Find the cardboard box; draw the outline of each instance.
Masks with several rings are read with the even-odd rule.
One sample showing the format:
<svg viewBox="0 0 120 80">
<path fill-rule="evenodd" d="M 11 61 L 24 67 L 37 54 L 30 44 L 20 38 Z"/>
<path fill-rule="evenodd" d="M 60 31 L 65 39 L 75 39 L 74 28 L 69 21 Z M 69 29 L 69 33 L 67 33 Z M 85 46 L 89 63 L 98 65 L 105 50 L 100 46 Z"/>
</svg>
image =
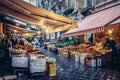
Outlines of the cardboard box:
<svg viewBox="0 0 120 80">
<path fill-rule="evenodd" d="M 47 72 L 49 76 L 56 76 L 56 64 L 51 63 L 47 63 Z"/>
<path fill-rule="evenodd" d="M 79 62 L 80 61 L 79 57 L 80 56 L 76 54 L 75 57 L 75 62 Z"/>
<path fill-rule="evenodd" d="M 80 59 L 80 63 L 85 64 L 85 57 L 82 57 L 81 55 Z"/>
<path fill-rule="evenodd" d="M 86 65 L 93 67 L 96 67 L 96 59 L 94 58 L 86 58 Z"/>
<path fill-rule="evenodd" d="M 100 67 L 102 66 L 102 59 L 101 58 L 97 58 L 97 66 Z"/>
</svg>

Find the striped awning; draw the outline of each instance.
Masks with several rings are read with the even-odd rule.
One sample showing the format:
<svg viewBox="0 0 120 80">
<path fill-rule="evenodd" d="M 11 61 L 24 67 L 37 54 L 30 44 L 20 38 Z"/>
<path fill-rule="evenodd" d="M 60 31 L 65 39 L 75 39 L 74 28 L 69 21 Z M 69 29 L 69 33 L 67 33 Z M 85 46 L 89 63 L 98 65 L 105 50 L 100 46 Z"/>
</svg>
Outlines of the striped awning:
<svg viewBox="0 0 120 80">
<path fill-rule="evenodd" d="M 118 18 L 118 19 L 110 23 L 109 25 L 118 24 L 120 24 L 120 18 Z"/>
<path fill-rule="evenodd" d="M 113 22 L 117 20 L 118 23 L 120 16 L 120 12 L 119 8 L 120 10 L 120 5 L 116 5 L 118 6 L 115 6 L 111 8 L 104 10 L 88 16 L 84 19 L 81 21 L 76 24 L 78 24 L 78 28 L 72 29 L 68 31 L 64 34 L 61 36 L 65 37 L 68 36 L 72 36 L 84 34 L 91 33 L 103 32 L 104 31 L 104 27 L 107 25 L 108 25 Z"/>
<path fill-rule="evenodd" d="M 66 32 L 63 36 L 62 34 L 62 37 L 72 36 L 75 36 L 85 34 L 93 33 L 97 33 L 104 32 L 104 27 L 99 27 L 101 28 L 97 28 L 88 30 L 77 32 L 73 34 L 74 33 L 66 34 Z"/>
</svg>

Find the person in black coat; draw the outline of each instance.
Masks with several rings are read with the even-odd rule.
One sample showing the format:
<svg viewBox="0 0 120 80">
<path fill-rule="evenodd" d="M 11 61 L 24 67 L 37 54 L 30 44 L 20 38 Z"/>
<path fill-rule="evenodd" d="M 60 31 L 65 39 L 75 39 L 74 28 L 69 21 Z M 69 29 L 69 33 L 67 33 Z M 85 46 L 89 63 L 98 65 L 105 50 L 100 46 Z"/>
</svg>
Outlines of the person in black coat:
<svg viewBox="0 0 120 80">
<path fill-rule="evenodd" d="M 12 38 L 9 36 L 8 36 L 5 43 L 6 43 L 5 48 L 5 59 L 6 61 L 10 60 L 9 55 L 9 48 L 12 48 L 12 43 L 10 39 Z"/>
<path fill-rule="evenodd" d="M 13 36 L 11 40 L 12 42 L 12 47 L 15 47 L 16 46 L 18 42 L 18 38 L 15 36 Z"/>
<path fill-rule="evenodd" d="M 24 42 L 21 36 L 20 39 L 19 44 L 24 46 Z"/>
<path fill-rule="evenodd" d="M 104 46 L 108 46 L 107 47 L 112 49 L 111 56 L 113 61 L 117 56 L 118 54 L 117 53 L 117 49 L 115 40 L 112 38 L 106 37 L 106 41 L 104 45 Z"/>
</svg>

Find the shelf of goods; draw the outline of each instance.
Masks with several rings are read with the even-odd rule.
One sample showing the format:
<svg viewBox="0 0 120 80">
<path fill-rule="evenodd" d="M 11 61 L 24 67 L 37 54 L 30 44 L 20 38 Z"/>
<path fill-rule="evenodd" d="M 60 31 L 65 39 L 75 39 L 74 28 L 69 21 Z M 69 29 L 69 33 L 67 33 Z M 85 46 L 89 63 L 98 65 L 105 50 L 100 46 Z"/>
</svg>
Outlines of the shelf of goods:
<svg viewBox="0 0 120 80">
<path fill-rule="evenodd" d="M 91 44 L 82 44 L 78 46 L 67 46 L 63 48 L 58 48 L 59 55 L 61 55 L 67 58 L 70 58 L 76 61 L 77 62 L 81 62 L 79 63 L 85 64 L 89 66 L 96 67 L 106 66 L 108 62 L 111 58 L 110 56 L 111 54 L 111 49 L 105 49 L 107 48 L 103 49 L 103 46 L 98 46 Z"/>
<path fill-rule="evenodd" d="M 12 66 L 14 69 L 14 74 L 15 74 L 17 69 L 21 70 L 19 69 L 23 68 L 21 69 L 26 69 L 30 71 L 31 75 L 32 74 L 38 73 L 37 74 L 42 72 L 46 72 L 46 68 L 47 68 L 46 66 L 48 62 L 52 62 L 51 58 L 45 57 L 41 52 L 34 48 L 30 46 L 30 47 L 26 45 L 27 46 L 23 46 L 17 45 L 19 46 L 15 46 L 17 47 L 13 49 L 9 49 L 11 54 L 12 62 Z M 56 74 L 56 69 L 55 58 L 54 60 L 54 65 L 50 64 L 52 65 L 49 65 L 49 69 L 48 74 L 49 72 L 50 76 L 53 76 L 53 72 L 55 76 Z"/>
</svg>

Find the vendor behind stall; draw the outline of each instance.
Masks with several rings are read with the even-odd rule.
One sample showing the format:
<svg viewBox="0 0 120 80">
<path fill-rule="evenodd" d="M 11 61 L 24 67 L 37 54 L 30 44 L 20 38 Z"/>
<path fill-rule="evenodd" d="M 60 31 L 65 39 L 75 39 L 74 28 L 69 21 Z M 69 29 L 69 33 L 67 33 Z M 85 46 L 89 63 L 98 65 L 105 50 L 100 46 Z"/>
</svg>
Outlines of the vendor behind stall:
<svg viewBox="0 0 120 80">
<path fill-rule="evenodd" d="M 15 47 L 17 45 L 18 41 L 18 37 L 14 36 L 13 36 L 11 40 L 12 42 L 12 46 Z"/>
<path fill-rule="evenodd" d="M 7 36 L 5 43 L 6 43 L 5 48 L 5 59 L 8 60 L 9 60 L 9 48 L 13 48 L 12 47 L 11 37 L 9 36 Z"/>
<path fill-rule="evenodd" d="M 106 41 L 104 45 L 104 47 L 107 47 L 112 49 L 111 55 L 112 61 L 116 58 L 117 58 L 118 52 L 117 54 L 117 49 L 115 40 L 113 38 L 109 38 L 108 35 L 106 38 L 105 36 L 105 41 Z"/>
<path fill-rule="evenodd" d="M 0 49 L 4 49 L 6 44 L 5 41 L 6 41 L 4 37 L 4 34 L 0 34 Z"/>
<path fill-rule="evenodd" d="M 18 44 L 21 45 L 23 45 L 24 47 L 24 42 L 22 37 L 21 36 L 18 40 Z"/>
</svg>

